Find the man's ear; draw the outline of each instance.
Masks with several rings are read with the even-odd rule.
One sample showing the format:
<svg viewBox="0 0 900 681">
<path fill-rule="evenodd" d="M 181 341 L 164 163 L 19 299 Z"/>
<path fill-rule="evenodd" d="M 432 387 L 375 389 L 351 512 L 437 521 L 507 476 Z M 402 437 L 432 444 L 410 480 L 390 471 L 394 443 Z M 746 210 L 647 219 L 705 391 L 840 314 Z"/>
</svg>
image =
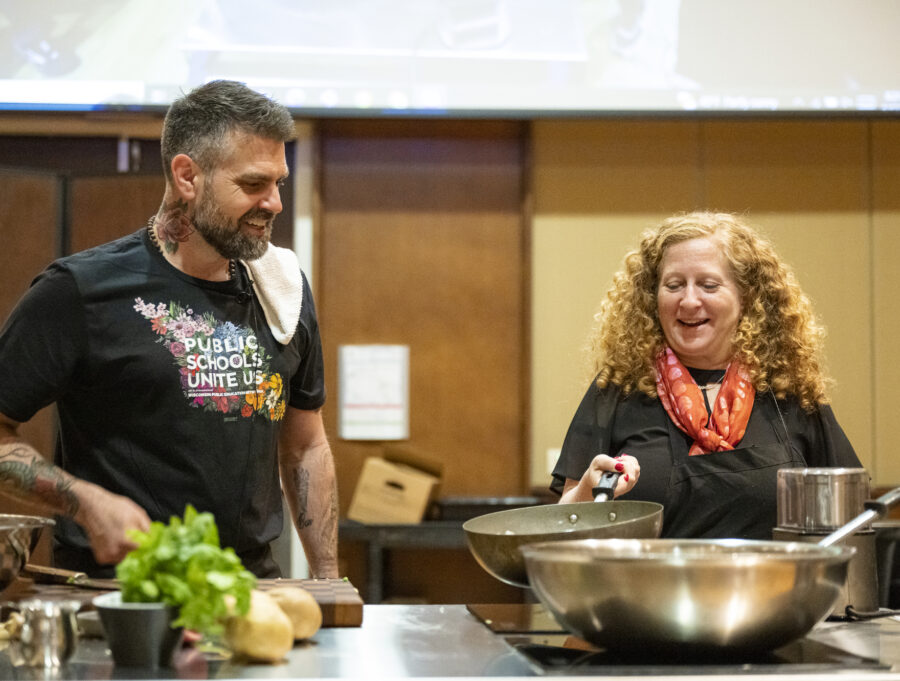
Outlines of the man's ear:
<svg viewBox="0 0 900 681">
<path fill-rule="evenodd" d="M 187 201 L 191 201 L 196 197 L 200 172 L 199 168 L 193 160 L 186 154 L 178 154 L 171 160 L 171 168 L 174 188 L 181 198 Z"/>
</svg>

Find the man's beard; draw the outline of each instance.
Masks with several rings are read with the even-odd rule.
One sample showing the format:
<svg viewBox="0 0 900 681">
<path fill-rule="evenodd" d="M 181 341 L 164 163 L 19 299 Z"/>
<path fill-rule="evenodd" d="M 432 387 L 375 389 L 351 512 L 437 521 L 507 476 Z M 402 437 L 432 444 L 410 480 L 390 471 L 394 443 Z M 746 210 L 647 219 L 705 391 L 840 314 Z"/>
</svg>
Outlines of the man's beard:
<svg viewBox="0 0 900 681">
<path fill-rule="evenodd" d="M 247 212 L 237 220 L 236 224 L 221 212 L 211 189 L 207 188 L 203 195 L 197 200 L 192 221 L 196 230 L 221 256 L 229 259 L 256 260 L 266 252 L 271 234 L 271 221 L 275 216 L 271 212 L 255 208 Z M 242 221 L 255 218 L 262 219 L 268 223 L 264 235 L 260 237 L 244 234 L 240 226 Z"/>
</svg>

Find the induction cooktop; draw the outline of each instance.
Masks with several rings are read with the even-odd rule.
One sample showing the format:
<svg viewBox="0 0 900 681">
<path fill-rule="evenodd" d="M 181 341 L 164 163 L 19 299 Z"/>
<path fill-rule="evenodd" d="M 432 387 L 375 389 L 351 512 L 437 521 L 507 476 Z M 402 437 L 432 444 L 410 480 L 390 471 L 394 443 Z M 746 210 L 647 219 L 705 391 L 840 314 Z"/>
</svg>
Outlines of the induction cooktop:
<svg viewBox="0 0 900 681">
<path fill-rule="evenodd" d="M 581 639 L 568 634 L 540 604 L 491 604 L 468 606 L 469 611 L 494 632 L 504 636 L 506 643 L 525 659 L 535 673 L 541 675 L 636 675 L 684 675 L 767 674 L 776 675 L 833 672 L 844 670 L 889 671 L 889 667 L 878 660 L 857 655 L 808 638 L 803 638 L 770 652 L 735 654 L 720 657 L 700 656 L 681 656 L 644 649 L 638 654 L 600 649 Z"/>
<path fill-rule="evenodd" d="M 684 658 L 674 659 L 670 656 L 654 656 L 651 651 L 644 651 L 638 656 L 602 650 L 589 650 L 534 642 L 531 636 L 515 635 L 505 639 L 524 658 L 535 672 L 542 675 L 643 675 L 713 675 L 741 673 L 782 675 L 833 672 L 849 670 L 889 671 L 888 667 L 875 660 L 854 655 L 815 641 L 800 640 L 769 653 L 733 658 Z"/>
</svg>

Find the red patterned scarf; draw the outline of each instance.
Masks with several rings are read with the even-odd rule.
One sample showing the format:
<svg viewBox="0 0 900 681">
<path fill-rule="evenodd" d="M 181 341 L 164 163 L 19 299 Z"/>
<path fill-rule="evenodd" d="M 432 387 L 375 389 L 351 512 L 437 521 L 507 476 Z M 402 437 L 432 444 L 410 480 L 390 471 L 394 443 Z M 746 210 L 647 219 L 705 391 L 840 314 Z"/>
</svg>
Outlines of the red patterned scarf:
<svg viewBox="0 0 900 681">
<path fill-rule="evenodd" d="M 745 370 L 738 362 L 732 362 L 727 369 L 710 416 L 708 415 L 700 389 L 690 374 L 670 348 L 666 347 L 656 359 L 656 384 L 659 397 L 667 413 L 677 427 L 694 439 L 688 455 L 706 454 L 710 452 L 732 450 L 744 435 L 755 398 L 755 391 Z"/>
</svg>

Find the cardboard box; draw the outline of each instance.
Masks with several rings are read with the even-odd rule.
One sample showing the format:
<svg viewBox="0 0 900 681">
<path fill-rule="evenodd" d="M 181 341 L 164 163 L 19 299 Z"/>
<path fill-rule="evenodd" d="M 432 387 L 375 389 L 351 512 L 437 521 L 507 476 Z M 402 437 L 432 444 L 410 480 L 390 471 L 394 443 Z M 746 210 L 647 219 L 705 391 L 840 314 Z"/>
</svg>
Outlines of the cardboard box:
<svg viewBox="0 0 900 681">
<path fill-rule="evenodd" d="M 417 523 L 422 520 L 430 502 L 435 496 L 441 479 L 442 465 L 438 460 L 414 451 L 397 447 L 385 448 L 384 457 L 370 457 L 365 460 L 347 515 L 349 519 L 369 524 L 400 524 Z"/>
</svg>

